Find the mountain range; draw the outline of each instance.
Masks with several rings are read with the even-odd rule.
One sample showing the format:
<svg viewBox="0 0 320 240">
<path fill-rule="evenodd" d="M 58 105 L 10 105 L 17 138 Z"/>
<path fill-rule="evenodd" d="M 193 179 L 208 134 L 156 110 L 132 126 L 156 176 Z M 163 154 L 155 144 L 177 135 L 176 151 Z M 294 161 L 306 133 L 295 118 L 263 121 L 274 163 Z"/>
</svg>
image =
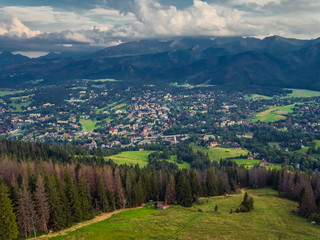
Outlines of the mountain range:
<svg viewBox="0 0 320 240">
<path fill-rule="evenodd" d="M 237 37 L 202 38 L 185 38 L 170 40 L 144 40 L 125 43 L 82 56 L 75 53 L 70 54 L 66 53 L 59 54 L 55 53 L 50 53 L 46 56 L 38 58 L 29 58 L 19 55 L 15 55 L 9 52 L 1 52 L 0 57 L 0 82 L 2 87 L 12 87 L 21 86 L 25 83 L 41 79 L 41 84 L 58 84 L 79 79 L 90 79 L 111 78 L 138 83 L 176 82 L 181 83 L 223 85 L 238 85 L 242 86 L 249 85 L 302 88 L 320 90 L 320 38 L 311 40 L 300 40 L 273 36 L 262 39 Z"/>
</svg>

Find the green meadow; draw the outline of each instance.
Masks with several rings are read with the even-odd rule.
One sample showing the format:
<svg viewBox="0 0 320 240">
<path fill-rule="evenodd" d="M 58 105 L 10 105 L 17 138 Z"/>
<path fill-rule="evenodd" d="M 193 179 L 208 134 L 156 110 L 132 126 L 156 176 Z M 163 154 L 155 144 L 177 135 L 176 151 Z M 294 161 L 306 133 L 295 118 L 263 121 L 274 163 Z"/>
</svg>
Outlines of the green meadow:
<svg viewBox="0 0 320 240">
<path fill-rule="evenodd" d="M 128 104 L 115 102 L 113 103 L 108 105 L 102 108 L 95 109 L 95 112 L 98 114 L 103 112 L 104 111 L 116 110 L 122 108 L 126 106 Z"/>
<path fill-rule="evenodd" d="M 303 89 L 286 89 L 288 90 L 292 90 L 292 93 L 287 95 L 287 96 L 283 97 L 286 98 L 303 98 L 316 97 L 320 97 L 320 91 L 315 91 Z"/>
<path fill-rule="evenodd" d="M 202 146 L 198 146 L 197 144 L 193 143 L 190 144 L 190 145 L 194 151 L 199 151 L 205 154 L 208 154 L 210 160 L 213 161 L 220 161 L 220 159 L 234 158 L 236 157 L 245 156 L 249 153 L 248 150 L 244 149 L 223 148 L 216 148 L 208 149 Z"/>
<path fill-rule="evenodd" d="M 105 157 L 106 160 L 112 159 L 111 160 L 120 165 L 125 164 L 130 165 L 134 165 L 138 164 L 142 168 L 148 165 L 148 158 L 149 154 L 156 151 L 125 151 L 127 152 L 122 152 L 118 154 L 113 156 Z M 177 164 L 179 168 L 183 169 L 186 168 L 190 168 L 190 164 L 185 162 L 181 164 L 176 163 L 177 156 L 173 154 L 170 158 L 165 160 L 166 161 Z"/>
<path fill-rule="evenodd" d="M 295 107 L 295 104 L 291 104 L 293 105 L 282 106 L 274 107 L 268 107 L 270 108 L 266 110 L 255 114 L 252 119 L 252 122 L 258 122 L 256 121 L 265 122 L 275 122 L 280 120 L 284 120 L 286 119 L 288 114 L 293 112 L 293 108 Z"/>
<path fill-rule="evenodd" d="M 252 159 L 232 159 L 232 161 L 233 161 L 239 165 L 244 165 L 246 167 L 251 168 L 260 163 L 260 160 Z"/>
<path fill-rule="evenodd" d="M 87 90 L 87 87 L 71 87 L 73 88 L 69 88 L 72 90 Z"/>
<path fill-rule="evenodd" d="M 93 130 L 99 128 L 96 125 L 97 121 L 94 121 L 90 119 L 80 119 L 80 123 L 81 123 L 85 131 L 86 130 Z"/>
<path fill-rule="evenodd" d="M 0 97 L 4 97 L 4 96 L 16 94 L 24 92 L 25 91 L 0 91 Z"/>
<path fill-rule="evenodd" d="M 299 203 L 283 198 L 278 198 L 277 191 L 267 188 L 247 191 L 254 199 L 254 210 L 247 213 L 234 213 L 235 209 L 238 208 L 243 198 L 243 193 L 235 196 L 216 197 L 207 199 L 202 199 L 202 204 L 195 204 L 190 208 L 186 208 L 179 206 L 172 206 L 162 211 L 158 211 L 151 207 L 146 206 L 141 209 L 131 210 L 114 215 L 106 220 L 89 225 L 72 232 L 67 233 L 67 235 L 55 237 L 49 239 L 56 240 L 79 240 L 136 239 L 181 239 L 185 240 L 204 239 L 235 239 L 239 240 L 256 239 L 311 239 L 311 235 L 313 230 L 313 239 L 320 239 L 320 227 L 311 225 L 310 220 L 295 215 L 292 211 L 297 209 Z M 218 207 L 218 212 L 214 211 L 216 204 Z M 233 214 L 229 213 L 232 208 Z"/>
<path fill-rule="evenodd" d="M 24 111 L 22 109 L 22 107 L 29 107 L 31 105 L 32 101 L 20 102 L 15 102 L 17 101 L 10 103 L 10 106 L 15 109 L 11 109 L 11 112 L 20 112 Z"/>
<path fill-rule="evenodd" d="M 258 100 L 271 100 L 272 98 L 272 97 L 256 94 L 251 94 L 253 95 L 249 95 L 245 97 L 245 100 L 255 100 L 253 101 Z"/>
</svg>

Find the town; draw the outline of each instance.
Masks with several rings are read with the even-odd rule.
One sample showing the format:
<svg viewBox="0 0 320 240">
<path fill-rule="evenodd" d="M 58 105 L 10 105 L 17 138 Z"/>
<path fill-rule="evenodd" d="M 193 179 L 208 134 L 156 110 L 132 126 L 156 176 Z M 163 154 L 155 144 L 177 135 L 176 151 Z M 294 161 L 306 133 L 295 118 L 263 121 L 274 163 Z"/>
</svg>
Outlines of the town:
<svg viewBox="0 0 320 240">
<path fill-rule="evenodd" d="M 223 146 L 234 147 L 239 147 L 239 143 L 233 140 L 243 138 L 252 139 L 254 135 L 254 129 L 266 127 L 270 127 L 279 131 L 287 131 L 291 129 L 298 129 L 306 133 L 310 132 L 317 133 L 320 125 L 319 93 L 307 98 L 286 91 L 275 93 L 272 97 L 256 94 L 251 90 L 222 89 L 212 86 L 169 85 L 163 86 L 146 85 L 137 87 L 130 85 L 119 87 L 121 81 L 104 79 L 100 80 L 80 80 L 72 86 L 36 88 L 26 89 L 18 91 L 3 90 L 0 105 L 0 133 L 3 137 L 14 140 L 56 143 L 62 143 L 71 142 L 76 145 L 88 147 L 91 149 L 99 147 L 107 149 L 115 147 L 124 147 L 149 144 L 161 141 L 167 144 L 174 144 L 185 141 L 192 135 L 196 135 L 201 139 L 206 141 L 207 147 Z M 297 150 L 310 142 L 300 142 Z M 231 136 L 222 138 L 227 133 Z"/>
</svg>

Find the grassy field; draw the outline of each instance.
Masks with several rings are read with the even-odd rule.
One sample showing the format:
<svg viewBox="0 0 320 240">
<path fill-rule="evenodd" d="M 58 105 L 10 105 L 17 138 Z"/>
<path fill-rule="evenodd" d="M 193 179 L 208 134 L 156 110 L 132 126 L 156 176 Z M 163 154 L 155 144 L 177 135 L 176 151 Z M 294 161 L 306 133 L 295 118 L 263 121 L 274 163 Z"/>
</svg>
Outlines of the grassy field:
<svg viewBox="0 0 320 240">
<path fill-rule="evenodd" d="M 80 119 L 80 123 L 81 123 L 85 131 L 86 130 L 92 130 L 97 129 L 97 126 L 95 125 L 97 122 L 98 121 L 94 121 L 90 119 Z"/>
<path fill-rule="evenodd" d="M 248 154 L 248 151 L 244 149 L 240 149 L 222 148 L 216 148 L 208 149 L 202 146 L 199 146 L 193 143 L 190 144 L 194 151 L 200 151 L 204 153 L 204 154 L 208 154 L 211 161 L 220 161 L 220 159 L 224 159 L 238 157 L 243 156 Z"/>
<path fill-rule="evenodd" d="M 268 109 L 262 112 L 257 113 L 253 116 L 252 121 L 253 122 L 261 121 L 262 122 L 275 122 L 280 120 L 284 120 L 286 119 L 286 115 L 293 112 L 293 110 L 291 110 L 295 107 L 295 104 L 290 105 L 275 107 L 271 107 Z"/>
<path fill-rule="evenodd" d="M 111 108 L 111 110 L 115 110 L 125 107 L 127 104 L 124 103 L 122 104 L 115 105 L 115 106 Z"/>
<path fill-rule="evenodd" d="M 22 102 L 16 103 L 18 102 L 13 102 L 9 105 L 14 108 L 15 108 L 15 110 L 11 109 L 11 112 L 22 112 L 22 110 L 23 112 L 22 107 L 29 107 L 32 102 L 33 101 L 25 101 L 27 102 Z"/>
<path fill-rule="evenodd" d="M 91 86 L 91 87 L 98 88 L 104 88 L 107 86 L 105 84 L 97 85 L 98 84 L 94 84 L 92 85 Z"/>
<path fill-rule="evenodd" d="M 157 211 L 152 208 L 145 207 L 137 210 L 130 210 L 121 214 L 114 215 L 110 218 L 104 221 L 98 222 L 69 233 L 65 236 L 56 237 L 50 239 L 57 240 L 91 240 L 114 239 L 201 239 L 235 239 L 239 240 L 256 239 L 310 239 L 313 227 L 307 219 L 294 215 L 291 211 L 297 209 L 298 203 L 277 196 L 277 191 L 270 189 L 247 190 L 247 192 L 254 197 L 254 210 L 248 213 L 236 213 L 230 214 L 230 209 L 235 210 L 240 204 L 243 198 L 242 193 L 236 196 L 211 198 L 202 200 L 204 204 L 195 204 L 190 208 L 185 208 L 178 206 L 171 206 L 167 209 L 163 211 Z M 315 225 L 313 239 L 320 239 L 320 227 Z M 218 212 L 213 211 L 216 204 L 218 207 Z"/>
<path fill-rule="evenodd" d="M 72 87 L 74 88 L 69 88 L 72 90 L 87 90 L 87 87 Z"/>
<path fill-rule="evenodd" d="M 320 97 L 320 91 L 315 91 L 303 89 L 287 89 L 290 90 L 294 91 L 283 98 L 301 98 L 316 97 Z"/>
<path fill-rule="evenodd" d="M 13 101 L 18 100 L 27 99 L 35 95 L 33 94 L 29 95 L 16 97 L 12 97 L 9 99 Z"/>
<path fill-rule="evenodd" d="M 236 162 L 239 165 L 243 165 L 248 168 L 251 168 L 260 163 L 260 160 L 250 159 L 233 159 L 232 161 Z"/>
<path fill-rule="evenodd" d="M 257 94 L 251 94 L 253 95 L 249 95 L 245 97 L 245 100 L 269 100 L 273 98 L 271 97 Z"/>
<path fill-rule="evenodd" d="M 314 140 L 313 142 L 317 143 L 316 144 L 315 148 L 316 146 L 316 148 L 320 147 L 320 140 Z"/>
<path fill-rule="evenodd" d="M 106 111 L 118 109 L 124 106 L 126 106 L 126 104 L 119 104 L 118 102 L 114 102 L 114 103 L 108 105 L 102 108 L 95 109 L 95 112 L 98 113 L 98 114 L 104 112 L 102 111 Z"/>
<path fill-rule="evenodd" d="M 106 160 L 112 159 L 111 160 L 120 165 L 122 164 L 135 165 L 138 163 L 141 168 L 145 167 L 148 163 L 148 157 L 150 153 L 155 152 L 153 151 L 126 151 L 128 152 L 123 152 L 113 156 L 105 157 Z M 181 164 L 177 164 L 179 168 L 183 169 L 184 168 L 189 168 L 190 164 L 185 162 Z M 165 160 L 173 163 L 177 163 L 174 161 L 178 158 L 176 157 L 178 156 L 175 155 L 171 156 L 170 160 Z"/>
<path fill-rule="evenodd" d="M 25 91 L 0 91 L 0 97 L 4 97 L 4 96 L 16 94 L 24 92 Z"/>
</svg>

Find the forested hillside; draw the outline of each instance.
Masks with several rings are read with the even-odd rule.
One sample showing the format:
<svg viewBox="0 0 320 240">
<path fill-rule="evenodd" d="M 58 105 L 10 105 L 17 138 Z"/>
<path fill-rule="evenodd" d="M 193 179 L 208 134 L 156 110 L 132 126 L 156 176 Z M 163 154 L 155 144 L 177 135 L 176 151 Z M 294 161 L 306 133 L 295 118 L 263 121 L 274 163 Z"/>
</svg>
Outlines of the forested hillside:
<svg viewBox="0 0 320 240">
<path fill-rule="evenodd" d="M 71 152 L 80 154 L 81 150 L 76 148 L 67 150 L 66 146 L 56 147 L 31 143 L 1 141 L 0 174 L 1 178 L 0 191 L 1 214 L 0 229 L 4 229 L 1 234 L 1 239 L 15 239 L 17 235 L 26 237 L 33 235 L 34 230 L 40 233 L 59 230 L 69 226 L 73 223 L 89 219 L 102 212 L 110 212 L 123 207 L 134 207 L 150 200 L 157 200 L 189 207 L 200 197 L 220 195 L 236 191 L 236 189 L 247 187 L 257 188 L 271 186 L 279 190 L 280 195 L 299 201 L 298 214 L 309 217 L 316 212 L 320 203 L 320 177 L 316 175 L 310 176 L 306 173 L 290 172 L 286 169 L 278 170 L 268 170 L 262 167 L 254 167 L 249 170 L 243 167 L 239 167 L 234 163 L 227 161 L 221 161 L 220 164 L 215 163 L 202 170 L 169 168 L 166 162 L 157 164 L 153 163 L 142 169 L 137 166 L 118 166 L 111 162 L 93 162 L 81 163 L 71 155 Z"/>
</svg>

